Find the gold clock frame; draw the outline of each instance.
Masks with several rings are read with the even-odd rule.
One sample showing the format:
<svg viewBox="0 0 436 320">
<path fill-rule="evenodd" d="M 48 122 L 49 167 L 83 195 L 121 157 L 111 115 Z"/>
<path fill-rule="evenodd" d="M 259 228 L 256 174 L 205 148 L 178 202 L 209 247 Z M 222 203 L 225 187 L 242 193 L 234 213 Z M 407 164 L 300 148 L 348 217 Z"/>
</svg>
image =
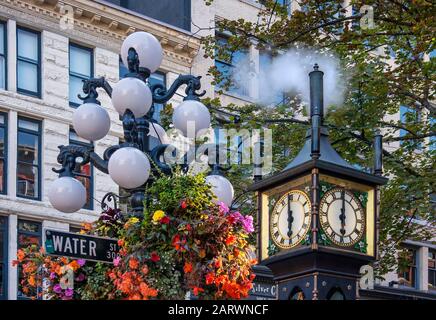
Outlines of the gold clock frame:
<svg viewBox="0 0 436 320">
<path fill-rule="evenodd" d="M 335 187 L 325 192 L 320 202 L 319 209 L 319 216 L 320 228 L 323 230 L 326 237 L 336 245 L 341 247 L 348 248 L 356 244 L 362 239 L 365 234 L 366 230 L 366 218 L 367 212 L 364 210 L 360 200 L 354 195 L 353 195 L 351 191 L 341 187 Z M 342 192 L 343 190 L 349 194 L 351 194 L 351 197 L 354 198 L 358 206 L 358 209 L 363 213 L 362 222 L 362 228 L 359 233 L 357 238 L 348 243 L 342 243 L 337 241 L 327 233 L 321 221 L 323 215 L 321 209 L 326 202 L 326 198 L 332 193 L 340 191 Z M 329 204 L 327 211 L 327 215 L 330 206 Z"/>
<path fill-rule="evenodd" d="M 290 249 L 295 247 L 301 243 L 302 241 L 306 236 L 308 232 L 311 228 L 312 219 L 311 208 L 312 210 L 310 198 L 304 191 L 298 189 L 294 189 L 286 192 L 278 199 L 271 212 L 269 222 L 269 228 L 270 238 L 276 246 L 280 248 L 281 249 Z M 300 241 L 296 242 L 295 244 L 285 245 L 278 243 L 273 235 L 273 231 L 272 229 L 274 214 L 273 214 L 276 210 L 276 208 L 283 199 L 290 193 L 297 193 L 303 196 L 306 200 L 309 207 L 309 217 L 308 226 L 305 231 L 303 235 L 301 237 Z M 283 238 L 287 238 L 289 237 L 283 235 L 280 231 L 280 228 L 278 231 Z"/>
</svg>

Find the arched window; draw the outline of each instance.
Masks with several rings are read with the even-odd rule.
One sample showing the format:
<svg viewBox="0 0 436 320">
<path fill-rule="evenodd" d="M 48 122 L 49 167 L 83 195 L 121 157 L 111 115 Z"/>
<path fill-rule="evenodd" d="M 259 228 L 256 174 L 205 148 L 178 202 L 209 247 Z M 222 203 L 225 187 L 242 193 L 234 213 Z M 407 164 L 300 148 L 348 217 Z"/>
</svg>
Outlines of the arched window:
<svg viewBox="0 0 436 320">
<path fill-rule="evenodd" d="M 340 288 L 336 287 L 333 287 L 329 292 L 327 296 L 327 300 L 346 300 L 345 297 L 345 296 Z"/>
<path fill-rule="evenodd" d="M 290 300 L 305 300 L 305 297 L 303 292 L 301 288 L 297 286 L 296 287 L 295 286 L 291 292 L 290 296 Z"/>
</svg>

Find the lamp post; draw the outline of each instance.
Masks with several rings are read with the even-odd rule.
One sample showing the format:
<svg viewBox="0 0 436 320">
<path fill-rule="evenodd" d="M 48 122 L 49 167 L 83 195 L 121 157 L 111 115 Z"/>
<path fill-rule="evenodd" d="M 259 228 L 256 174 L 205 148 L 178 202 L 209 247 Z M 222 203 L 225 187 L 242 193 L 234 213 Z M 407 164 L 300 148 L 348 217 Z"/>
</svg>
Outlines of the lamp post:
<svg viewBox="0 0 436 320">
<path fill-rule="evenodd" d="M 149 87 L 147 80 L 152 72 L 156 71 L 161 63 L 163 55 L 160 43 L 153 35 L 145 32 L 137 32 L 128 36 L 124 41 L 121 48 L 122 62 L 128 66 L 129 73 L 112 88 L 104 77 L 84 80 L 83 91 L 85 96 L 78 95 L 84 103 L 76 109 L 73 115 L 73 126 L 79 136 L 92 142 L 105 137 L 110 128 L 110 120 L 107 110 L 99 103 L 97 88 L 102 88 L 111 97 L 114 108 L 120 115 L 124 133 L 124 142 L 107 148 L 101 158 L 92 147 L 65 145 L 59 146 L 60 152 L 56 160 L 63 167 L 52 170 L 60 175 L 52 185 L 49 194 L 49 199 L 54 208 L 62 212 L 69 213 L 77 211 L 82 208 L 86 201 L 86 192 L 84 186 L 74 178 L 73 171 L 77 160 L 81 158 L 81 165 L 91 163 L 99 170 L 109 175 L 119 186 L 127 191 L 130 196 L 131 214 L 138 217 L 143 215 L 143 203 L 146 197 L 145 193 L 146 187 L 152 183 L 153 172 L 158 170 L 167 175 L 171 174 L 171 166 L 161 159 L 169 145 L 160 143 L 159 134 L 162 130 L 161 126 L 153 121 L 153 103 L 167 103 L 181 86 L 186 85 L 184 101 L 174 110 L 172 119 L 175 128 L 179 130 L 186 136 L 189 126 L 195 126 L 195 133 L 210 126 L 211 118 L 208 108 L 199 101 L 206 91 L 199 92 L 201 87 L 200 78 L 192 75 L 180 75 L 168 89 L 160 83 Z M 221 177 L 216 184 L 214 179 L 209 178 L 212 189 L 218 199 L 228 203 L 233 195 L 233 187 L 225 177 Z M 108 205 L 104 201 L 113 201 L 116 207 L 116 194 L 110 193 L 103 197 L 102 208 Z M 189 164 L 185 161 L 181 168 L 186 170 Z"/>
</svg>

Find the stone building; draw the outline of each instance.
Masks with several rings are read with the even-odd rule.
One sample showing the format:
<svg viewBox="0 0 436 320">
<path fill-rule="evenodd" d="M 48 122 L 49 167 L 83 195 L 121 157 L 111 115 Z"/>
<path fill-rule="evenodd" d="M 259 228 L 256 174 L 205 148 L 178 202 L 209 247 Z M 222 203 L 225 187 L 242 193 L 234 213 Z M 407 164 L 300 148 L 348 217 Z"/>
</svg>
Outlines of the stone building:
<svg viewBox="0 0 436 320">
<path fill-rule="evenodd" d="M 72 113 L 81 101 L 76 98 L 81 89 L 81 79 L 104 76 L 113 86 L 126 71 L 119 59 L 119 50 L 124 37 L 136 31 L 147 31 L 157 37 L 164 50 L 164 58 L 160 69 L 151 77 L 150 81 L 163 83 L 168 87 L 179 74 L 201 75 L 203 87 L 210 98 L 217 95 L 206 70 L 215 62 L 204 58 L 200 43 L 201 36 L 213 35 L 215 22 L 223 18 L 232 19 L 243 18 L 255 22 L 261 5 L 254 0 L 215 0 L 211 6 L 206 6 L 203 0 L 128 1 L 124 0 L 0 0 L 0 299 L 26 299 L 19 289 L 17 268 L 12 265 L 19 247 L 31 243 L 43 243 L 44 228 L 76 232 L 82 222 L 95 221 L 101 210 L 99 202 L 107 192 L 118 192 L 118 186 L 106 175 L 88 165 L 77 169 L 78 177 L 86 185 L 89 200 L 81 211 L 71 214 L 65 214 L 52 209 L 47 197 L 50 184 L 58 176 L 51 169 L 59 166 L 56 160 L 59 145 L 91 143 L 78 137 L 72 129 Z M 436 278 L 434 265 L 436 248 L 429 244 L 412 244 L 418 248 L 418 258 L 415 270 L 420 278 L 416 281 L 417 289 L 426 291 L 429 286 L 424 269 L 428 269 Z M 110 99 L 102 92 L 99 98 L 109 112 L 111 119 L 111 128 L 109 134 L 93 146 L 100 156 L 107 147 L 118 143 L 122 136 L 122 127 L 117 114 L 110 104 Z M 236 88 L 221 95 L 223 105 L 232 102 L 237 104 L 250 103 L 256 99 L 259 91 L 257 83 L 253 80 L 243 89 Z M 262 54 L 253 45 L 239 55 L 249 58 L 252 70 L 258 73 L 262 65 Z M 230 69 L 236 67 L 231 63 L 216 61 L 216 67 Z M 182 98 L 178 95 L 171 102 L 176 105 Z M 296 9 L 294 1 L 289 10 Z"/>
</svg>

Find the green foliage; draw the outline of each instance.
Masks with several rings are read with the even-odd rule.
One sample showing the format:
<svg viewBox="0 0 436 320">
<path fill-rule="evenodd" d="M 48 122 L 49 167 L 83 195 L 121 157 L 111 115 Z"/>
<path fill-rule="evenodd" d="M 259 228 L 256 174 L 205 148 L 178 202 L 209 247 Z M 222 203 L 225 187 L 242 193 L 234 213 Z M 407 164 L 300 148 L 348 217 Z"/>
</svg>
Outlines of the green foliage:
<svg viewBox="0 0 436 320">
<path fill-rule="evenodd" d="M 224 19 L 216 26 L 216 33 L 225 31 L 229 36 L 227 45 L 218 44 L 213 36 L 202 38 L 205 55 L 212 58 L 226 59 L 232 52 L 246 47 L 252 41 L 260 49 L 269 50 L 273 55 L 295 47 L 327 51 L 337 56 L 348 75 L 346 100 L 342 106 L 331 106 L 324 123 L 329 128 L 332 145 L 349 162 L 365 168 L 372 168 L 374 128 L 381 128 L 384 136 L 384 173 L 391 178 L 389 184 L 382 189 L 380 244 L 381 260 L 377 265 L 380 276 L 396 266 L 395 252 L 400 249 L 401 242 L 406 239 L 430 240 L 434 236 L 436 219 L 434 203 L 430 198 L 436 193 L 435 138 L 436 134 L 435 77 L 435 57 L 428 57 L 435 49 L 435 32 L 434 5 L 429 1 L 351 1 L 350 7 L 342 8 L 342 1 L 312 0 L 298 0 L 301 8 L 290 14 L 274 0 L 266 0 L 255 22 L 242 19 L 233 21 Z M 304 109 L 299 98 L 287 93 L 288 98 L 277 105 L 266 108 L 253 104 L 237 107 L 233 105 L 222 106 L 218 98 L 209 102 L 226 110 L 239 113 L 243 121 L 238 128 L 258 128 L 265 124 L 263 119 L 283 119 L 304 115 Z M 303 144 L 307 123 L 297 121 L 293 123 L 267 124 L 273 131 L 273 172 L 281 170 L 298 152 Z M 252 181 L 249 167 L 234 171 L 231 178 L 237 192 L 236 197 L 247 211 L 255 212 L 255 198 L 245 190 Z M 375 29 L 362 28 L 360 22 L 363 15 L 358 11 L 365 4 L 374 8 Z M 397 116 L 400 104 L 408 106 L 411 110 L 402 122 Z M 222 76 L 215 68 L 211 68 L 209 73 L 215 77 L 215 82 L 223 82 Z M 352 5 L 355 10 L 352 16 L 347 15 Z M 414 223 L 417 218 L 427 223 Z"/>
</svg>

